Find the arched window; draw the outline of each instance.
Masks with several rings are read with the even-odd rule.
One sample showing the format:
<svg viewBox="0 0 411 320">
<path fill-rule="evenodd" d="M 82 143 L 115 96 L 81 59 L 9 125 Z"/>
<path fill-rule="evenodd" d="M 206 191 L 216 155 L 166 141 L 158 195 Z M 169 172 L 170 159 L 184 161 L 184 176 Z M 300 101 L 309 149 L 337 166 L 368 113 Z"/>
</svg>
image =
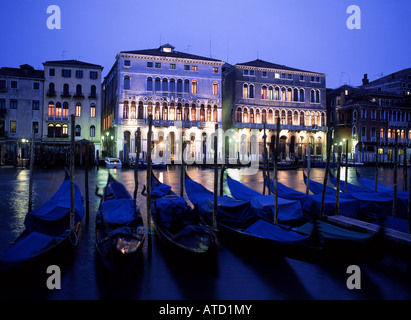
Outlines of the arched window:
<svg viewBox="0 0 411 320">
<path fill-rule="evenodd" d="M 266 86 L 262 86 L 261 93 L 261 99 L 265 100 L 268 99 L 268 95 L 267 88 Z"/>
<path fill-rule="evenodd" d="M 124 86 L 123 84 L 124 90 L 130 90 L 130 77 L 126 75 L 125 77 L 124 75 Z"/>
<path fill-rule="evenodd" d="M 81 136 L 81 126 L 80 125 L 76 125 L 75 128 L 75 136 Z"/>
<path fill-rule="evenodd" d="M 189 117 L 190 113 L 189 113 L 190 111 L 189 104 L 185 104 L 184 111 L 184 121 L 189 121 L 190 119 Z"/>
<path fill-rule="evenodd" d="M 183 90 L 183 83 L 181 79 L 178 79 L 177 82 L 177 94 L 180 95 L 182 94 Z"/>
<path fill-rule="evenodd" d="M 380 138 L 384 138 L 384 128 L 381 128 L 380 131 Z"/>
<path fill-rule="evenodd" d="M 261 123 L 261 121 L 260 110 L 258 109 L 256 109 L 256 112 L 255 123 Z"/>
<path fill-rule="evenodd" d="M 157 92 L 161 91 L 161 81 L 159 77 L 156 77 L 155 80 L 155 91 Z"/>
<path fill-rule="evenodd" d="M 190 83 L 188 79 L 184 80 L 184 93 L 188 94 L 189 92 L 189 87 Z"/>
<path fill-rule="evenodd" d="M 55 94 L 55 85 L 52 81 L 50 84 L 49 82 L 49 86 L 48 95 L 50 96 L 54 96 Z"/>
<path fill-rule="evenodd" d="M 217 105 L 214 105 L 213 116 L 213 120 L 214 122 L 218 122 L 218 110 Z"/>
<path fill-rule="evenodd" d="M 94 85 L 92 85 L 90 91 L 90 97 L 88 98 L 96 98 L 97 94 L 96 96 L 96 86 Z"/>
<path fill-rule="evenodd" d="M 218 95 L 218 83 L 219 82 L 215 81 L 213 83 L 213 88 L 212 92 L 213 90 L 213 95 Z"/>
<path fill-rule="evenodd" d="M 248 112 L 247 108 L 244 108 L 243 113 L 243 121 L 244 123 L 248 123 Z"/>
<path fill-rule="evenodd" d="M 130 119 L 136 119 L 136 102 L 134 101 L 133 100 L 131 104 L 130 115 Z"/>
<path fill-rule="evenodd" d="M 68 119 L 69 107 L 68 102 L 63 102 L 63 111 L 62 115 L 63 119 Z"/>
<path fill-rule="evenodd" d="M 237 107 L 236 114 L 236 122 L 241 123 L 242 121 L 242 116 L 241 107 Z"/>
<path fill-rule="evenodd" d="M 294 88 L 293 93 L 293 101 L 297 102 L 299 101 L 298 96 L 298 92 L 299 92 L 297 88 Z"/>
<path fill-rule="evenodd" d="M 158 102 L 156 102 L 154 117 L 154 120 L 160 120 L 160 103 Z"/>
<path fill-rule="evenodd" d="M 63 124 L 62 129 L 62 135 L 63 137 L 67 137 L 68 135 L 68 126 L 67 124 Z"/>
<path fill-rule="evenodd" d="M 292 113 L 293 112 L 289 111 L 287 113 L 287 125 L 292 125 Z"/>
<path fill-rule="evenodd" d="M 268 89 L 268 100 L 273 100 L 273 87 L 270 86 Z"/>
<path fill-rule="evenodd" d="M 181 121 L 182 119 L 182 107 L 181 103 L 178 103 L 177 110 L 177 114 L 176 119 L 177 121 Z"/>
<path fill-rule="evenodd" d="M 56 108 L 55 113 L 56 119 L 61 119 L 62 114 L 62 110 L 61 103 L 59 102 L 56 103 Z"/>
<path fill-rule="evenodd" d="M 254 94 L 254 86 L 255 85 L 251 84 L 249 86 L 249 98 L 253 98 L 255 97 Z"/>
<path fill-rule="evenodd" d="M 320 124 L 321 126 L 325 126 L 326 125 L 325 114 L 323 111 L 321 114 L 321 120 Z"/>
<path fill-rule="evenodd" d="M 298 125 L 298 120 L 299 116 L 297 111 L 294 111 L 293 120 L 293 125 Z"/>
<path fill-rule="evenodd" d="M 153 107 L 152 102 L 150 101 L 148 102 L 147 111 L 147 116 L 152 115 Z"/>
<path fill-rule="evenodd" d="M 305 93 L 304 89 L 300 89 L 299 101 L 301 102 L 305 102 Z"/>
<path fill-rule="evenodd" d="M 250 109 L 250 114 L 249 121 L 250 123 L 254 123 L 254 110 L 252 109 Z"/>
<path fill-rule="evenodd" d="M 166 93 L 167 95 L 168 91 L 168 80 L 167 78 L 163 78 L 162 83 L 162 89 L 163 93 Z"/>
<path fill-rule="evenodd" d="M 95 127 L 96 126 L 92 125 L 90 127 L 90 137 L 95 137 Z"/>
<path fill-rule="evenodd" d="M 273 124 L 274 122 L 273 116 L 273 112 L 274 111 L 270 110 L 268 112 L 268 124 Z"/>
<path fill-rule="evenodd" d="M 144 109 L 143 102 L 141 101 L 139 101 L 138 112 L 138 119 L 143 119 L 144 117 Z"/>
<path fill-rule="evenodd" d="M 123 106 L 123 119 L 128 119 L 129 117 L 129 108 L 128 101 L 124 101 Z"/>
<path fill-rule="evenodd" d="M 166 102 L 164 102 L 163 105 L 163 110 L 162 119 L 164 120 L 168 120 L 168 107 Z"/>
<path fill-rule="evenodd" d="M 192 80 L 191 87 L 191 93 L 193 94 L 197 94 L 197 88 L 198 90 L 197 86 L 197 82 L 196 80 Z"/>
<path fill-rule="evenodd" d="M 203 122 L 205 121 L 205 106 L 202 104 L 200 108 L 200 121 Z"/>
<path fill-rule="evenodd" d="M 49 125 L 48 123 L 48 132 L 47 136 L 50 137 L 54 137 L 54 125 L 50 123 Z"/>
<path fill-rule="evenodd" d="M 262 123 L 267 123 L 267 113 L 265 109 L 263 109 L 262 112 Z"/>
<path fill-rule="evenodd" d="M 175 93 L 176 89 L 175 84 L 175 79 L 173 78 L 171 79 L 170 80 L 170 90 L 169 88 L 170 93 Z"/>
<path fill-rule="evenodd" d="M 243 98 L 248 98 L 248 84 L 244 84 L 243 87 Z"/>
<path fill-rule="evenodd" d="M 192 104 L 191 111 L 191 121 L 196 121 L 196 111 L 197 113 L 196 108 L 196 104 Z"/>
<path fill-rule="evenodd" d="M 293 89 L 289 88 L 287 90 L 287 101 L 293 101 L 292 98 L 292 90 Z"/>
<path fill-rule="evenodd" d="M 315 103 L 315 91 L 313 90 L 311 90 L 310 95 L 310 101 L 311 103 Z"/>
<path fill-rule="evenodd" d="M 303 126 L 305 125 L 305 116 L 303 111 L 301 111 L 300 114 L 300 125 Z"/>
<path fill-rule="evenodd" d="M 63 95 L 65 96 L 69 96 L 69 84 L 65 83 L 63 86 Z"/>
<path fill-rule="evenodd" d="M 316 101 L 314 102 L 319 103 L 320 103 L 320 91 L 318 90 L 316 90 Z"/>
<path fill-rule="evenodd" d="M 279 110 L 275 110 L 274 122 L 276 125 L 279 119 L 279 115 L 280 116 Z"/>
<path fill-rule="evenodd" d="M 76 104 L 76 117 L 81 117 L 81 104 L 82 103 L 78 102 Z"/>
<path fill-rule="evenodd" d="M 209 104 L 207 107 L 206 120 L 207 122 L 211 122 L 212 120 L 212 112 L 211 107 Z"/>
<path fill-rule="evenodd" d="M 171 103 L 170 106 L 169 115 L 169 119 L 173 121 L 175 120 L 175 116 L 176 116 L 174 103 Z"/>
<path fill-rule="evenodd" d="M 274 99 L 276 100 L 280 100 L 281 96 L 280 98 L 280 91 L 279 87 L 275 87 Z"/>
<path fill-rule="evenodd" d="M 153 91 L 153 81 L 152 77 L 148 77 L 147 80 L 147 91 Z"/>
<path fill-rule="evenodd" d="M 79 83 L 76 87 L 76 96 L 78 97 L 82 96 L 82 87 Z"/>
<path fill-rule="evenodd" d="M 284 110 L 282 110 L 281 113 L 281 124 L 284 124 L 285 126 L 286 122 L 286 115 Z"/>
<path fill-rule="evenodd" d="M 281 99 L 282 101 L 286 101 L 286 89 L 285 88 L 281 88 Z"/>
<path fill-rule="evenodd" d="M 90 116 L 91 118 L 95 118 L 96 116 L 96 106 L 93 102 L 90 106 Z"/>
</svg>

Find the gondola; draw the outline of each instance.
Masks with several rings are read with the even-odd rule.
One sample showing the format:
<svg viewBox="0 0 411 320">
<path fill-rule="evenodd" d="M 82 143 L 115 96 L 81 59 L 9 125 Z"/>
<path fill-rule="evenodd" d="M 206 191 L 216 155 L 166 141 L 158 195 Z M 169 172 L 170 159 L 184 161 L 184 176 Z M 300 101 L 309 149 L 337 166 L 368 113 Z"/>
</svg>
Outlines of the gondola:
<svg viewBox="0 0 411 320">
<path fill-rule="evenodd" d="M 186 202 L 184 197 L 179 197 L 175 194 L 170 186 L 160 182 L 152 171 L 151 176 L 151 214 L 157 236 L 166 244 L 181 253 L 191 254 L 193 256 L 205 256 L 216 252 L 216 240 L 214 232 L 211 227 L 204 224 L 201 219 L 196 208 L 192 209 Z"/>
<path fill-rule="evenodd" d="M 340 199 L 352 199 L 358 202 L 359 207 L 359 211 L 357 216 L 353 216 L 349 213 L 350 217 L 363 220 L 378 219 L 384 217 L 388 215 L 392 212 L 393 198 L 386 194 L 381 193 L 377 195 L 366 191 L 367 190 L 362 191 L 358 190 L 355 192 L 350 192 L 344 193 L 340 192 Z M 323 184 L 310 179 L 309 187 L 312 192 L 316 194 L 321 194 L 323 189 Z M 327 186 L 325 193 L 335 197 L 337 191 Z M 303 172 L 304 181 L 307 185 L 307 176 Z M 345 210 L 340 210 L 342 215 L 346 215 Z M 340 191 L 342 190 L 340 187 Z"/>
<path fill-rule="evenodd" d="M 124 277 L 130 270 L 138 259 L 142 252 L 146 234 L 139 208 L 135 201 L 127 190 L 124 185 L 117 181 L 109 174 L 107 185 L 105 186 L 98 211 L 96 215 L 96 246 L 98 254 L 106 267 L 117 276 Z"/>
<path fill-rule="evenodd" d="M 242 242 L 242 245 L 250 246 L 256 250 L 260 248 L 267 249 L 273 249 L 272 253 L 279 253 L 279 254 L 311 259 L 317 258 L 320 249 L 317 245 L 317 231 L 315 228 L 308 234 L 304 235 L 279 225 L 275 225 L 258 215 L 255 210 L 251 207 L 250 201 L 238 200 L 225 195 L 217 197 L 217 215 L 216 219 L 219 232 L 226 234 L 228 239 Z M 211 224 L 213 220 L 214 197 L 213 193 L 200 184 L 194 181 L 186 174 L 185 179 L 185 184 L 186 192 L 190 201 L 199 208 L 199 212 L 206 222 Z"/>
<path fill-rule="evenodd" d="M 337 243 L 342 246 L 350 242 L 354 243 L 361 242 L 365 242 L 371 239 L 374 236 L 368 233 L 359 232 L 333 225 L 323 220 L 317 220 L 316 223 L 318 224 L 320 236 L 323 241 L 325 246 L 332 248 Z M 252 202 L 259 201 L 262 195 L 240 182 L 235 180 L 228 176 L 227 179 L 227 184 L 232 195 L 236 198 L 240 198 L 243 200 L 248 200 Z M 306 221 L 300 219 L 301 225 L 295 226 L 293 230 L 305 234 L 309 234 L 313 231 L 314 223 L 312 220 Z M 294 213 L 293 207 L 290 207 L 285 201 L 285 205 L 282 209 L 279 202 L 279 213 L 283 210 L 283 216 L 287 218 L 287 210 L 292 217 Z M 270 196 L 272 202 L 271 207 L 274 205 L 273 195 Z M 281 221 L 285 224 L 289 223 L 286 218 Z M 258 209 L 258 205 L 254 207 Z"/>
<path fill-rule="evenodd" d="M 398 195 L 397 210 L 397 217 L 393 217 L 389 215 L 391 212 L 390 210 L 384 218 L 384 223 L 385 227 L 395 230 L 407 233 L 411 232 L 410 231 L 409 226 L 409 222 L 406 218 L 407 214 L 408 196 L 405 195 L 409 192 L 400 191 L 400 194 Z M 347 182 L 347 193 L 354 194 L 359 193 L 368 193 L 372 199 L 376 199 L 381 197 L 386 198 L 392 199 L 393 189 L 389 187 L 384 186 L 378 183 L 378 188 L 379 192 L 376 192 L 370 189 L 366 189 L 366 185 L 370 188 L 375 185 L 375 181 L 370 179 L 364 178 L 360 176 L 357 176 L 362 184 L 366 184 L 361 187 L 357 185 Z M 380 217 L 371 217 L 373 216 L 367 218 L 371 223 L 376 224 L 380 224 Z M 337 182 L 335 177 L 330 171 L 330 180 L 335 186 Z M 342 192 L 345 190 L 345 181 L 341 179 L 340 183 Z M 392 201 L 390 204 L 392 209 Z M 359 175 L 358 171 L 356 175 Z"/>
<path fill-rule="evenodd" d="M 74 185 L 75 197 L 74 206 L 75 210 L 74 221 L 74 229 L 71 233 L 70 226 L 70 205 L 71 201 L 70 184 L 70 180 L 66 174 L 66 177 L 56 193 L 45 203 L 40 208 L 28 212 L 24 220 L 25 229 L 22 233 L 5 252 L 0 255 L 0 270 L 4 272 L 12 270 L 16 267 L 25 265 L 30 262 L 38 261 L 43 257 L 51 255 L 55 255 L 61 252 L 65 252 L 65 248 L 76 246 L 78 242 L 77 237 L 82 219 L 85 211 L 80 191 L 77 185 Z"/>
</svg>

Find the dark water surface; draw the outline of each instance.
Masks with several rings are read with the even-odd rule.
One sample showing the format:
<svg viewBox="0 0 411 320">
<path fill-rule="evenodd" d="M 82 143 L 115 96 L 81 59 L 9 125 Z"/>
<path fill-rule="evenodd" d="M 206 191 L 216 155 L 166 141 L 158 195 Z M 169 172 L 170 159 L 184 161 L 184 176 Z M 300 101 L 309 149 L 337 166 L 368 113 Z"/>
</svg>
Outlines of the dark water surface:
<svg viewBox="0 0 411 320">
<path fill-rule="evenodd" d="M 95 186 L 104 187 L 109 173 L 104 167 L 99 170 L 91 169 L 89 174 L 90 196 L 90 221 L 83 221 L 80 241 L 74 252 L 64 257 L 49 258 L 45 265 L 38 265 L 1 280 L 0 299 L 136 299 L 159 300 L 202 299 L 217 300 L 338 299 L 411 299 L 410 252 L 407 258 L 390 253 L 380 260 L 365 261 L 356 259 L 307 261 L 281 256 L 275 253 L 241 247 L 227 241 L 219 240 L 217 258 L 209 262 L 188 260 L 185 256 L 176 256 L 161 244 L 156 236 L 152 236 L 151 245 L 146 242 L 142 257 L 130 274 L 124 279 L 117 279 L 107 272 L 98 257 L 94 246 L 95 234 L 94 220 L 100 199 L 94 195 Z M 24 220 L 27 209 L 29 176 L 28 170 L 2 167 L 0 171 L 0 252 L 4 251 L 9 245 L 24 229 Z M 34 175 L 33 208 L 37 208 L 52 196 L 64 178 L 64 169 L 46 170 L 36 169 Z M 279 181 L 297 190 L 305 191 L 301 170 L 279 171 Z M 190 167 L 188 171 L 190 177 L 213 190 L 213 170 Z M 49 276 L 46 272 L 47 265 L 56 264 L 61 268 L 61 290 L 47 290 L 46 281 Z M 347 277 L 347 266 L 357 264 L 361 270 L 361 290 L 349 290 L 346 285 Z M 179 170 L 172 167 L 166 170 L 157 170 L 156 175 L 179 193 Z M 261 175 L 245 176 L 235 169 L 228 169 L 230 174 L 258 191 L 262 191 Z M 112 171 L 116 179 L 125 184 L 131 194 L 134 189 L 133 169 Z M 393 169 L 381 168 L 379 174 L 380 181 L 392 187 Z M 84 171 L 80 168 L 75 171 L 75 180 L 84 195 Z M 324 169 L 312 169 L 311 178 L 317 181 L 322 181 Z M 139 195 L 138 201 L 144 218 L 146 215 L 145 197 Z M 363 175 L 373 178 L 374 168 L 360 168 Z M 139 171 L 140 192 L 146 178 L 146 171 Z M 402 190 L 402 169 L 398 170 L 398 187 Z M 350 181 L 356 174 L 351 167 L 349 173 Z"/>
</svg>

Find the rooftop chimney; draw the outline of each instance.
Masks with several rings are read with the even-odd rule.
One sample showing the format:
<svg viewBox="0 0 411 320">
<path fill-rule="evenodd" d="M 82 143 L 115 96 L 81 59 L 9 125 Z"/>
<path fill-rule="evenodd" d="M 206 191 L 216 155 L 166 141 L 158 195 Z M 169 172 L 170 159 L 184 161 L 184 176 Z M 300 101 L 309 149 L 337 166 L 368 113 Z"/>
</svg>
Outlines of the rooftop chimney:
<svg viewBox="0 0 411 320">
<path fill-rule="evenodd" d="M 366 74 L 364 74 L 364 78 L 362 80 L 363 85 L 365 85 L 369 84 L 369 82 L 368 75 Z"/>
</svg>

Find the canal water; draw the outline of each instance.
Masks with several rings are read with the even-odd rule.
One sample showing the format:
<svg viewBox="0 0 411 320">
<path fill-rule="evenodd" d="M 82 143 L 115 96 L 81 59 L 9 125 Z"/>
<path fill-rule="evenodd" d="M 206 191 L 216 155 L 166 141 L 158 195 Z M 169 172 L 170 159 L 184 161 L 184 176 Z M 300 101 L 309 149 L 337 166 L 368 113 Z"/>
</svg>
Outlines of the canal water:
<svg viewBox="0 0 411 320">
<path fill-rule="evenodd" d="M 125 279 L 118 279 L 107 272 L 98 257 L 95 247 L 95 232 L 94 219 L 100 200 L 94 193 L 95 187 L 104 188 L 109 172 L 106 168 L 93 169 L 89 173 L 90 198 L 90 215 L 88 221 L 84 220 L 78 246 L 67 257 L 50 258 L 45 265 L 36 266 L 29 270 L 23 270 L 5 279 L 1 278 L 0 299 L 88 300 L 103 299 L 177 300 L 191 299 L 221 300 L 344 299 L 411 299 L 411 273 L 410 252 L 401 255 L 388 253 L 384 258 L 376 260 L 350 259 L 325 259 L 310 261 L 278 255 L 274 252 L 247 249 L 219 239 L 217 257 L 208 263 L 189 260 L 185 256 L 175 255 L 153 235 L 150 242 L 146 242 L 142 257 Z M 24 230 L 24 220 L 27 209 L 28 198 L 29 170 L 20 168 L 0 167 L 0 253 Z M 36 169 L 34 173 L 33 208 L 38 208 L 54 194 L 64 178 L 64 169 L 50 170 Z M 305 191 L 301 169 L 279 171 L 279 181 L 299 191 Z M 212 190 L 214 170 L 195 167 L 188 167 L 190 177 Z M 175 191 L 179 193 L 179 168 L 172 167 L 167 169 L 154 171 L 158 178 L 171 185 Z M 238 169 L 227 169 L 228 173 L 258 191 L 262 191 L 261 172 L 253 176 L 242 175 Z M 59 265 L 61 272 L 61 289 L 49 290 L 46 284 L 49 275 L 46 271 L 48 265 Z M 361 289 L 347 289 L 347 267 L 356 264 L 360 269 Z M 133 169 L 109 170 L 132 193 L 134 189 Z M 392 187 L 393 181 L 393 169 L 381 168 L 379 172 L 379 181 Z M 84 169 L 78 168 L 75 172 L 75 180 L 84 195 Z M 311 178 L 321 183 L 325 169 L 318 168 L 311 171 Z M 139 194 L 138 200 L 143 216 L 146 216 L 146 198 Z M 358 169 L 366 176 L 373 178 L 375 169 L 365 167 Z M 139 170 L 139 192 L 146 180 L 146 171 Z M 402 169 L 398 169 L 398 188 L 403 189 Z M 353 181 L 355 170 L 349 168 L 349 181 Z"/>
</svg>

